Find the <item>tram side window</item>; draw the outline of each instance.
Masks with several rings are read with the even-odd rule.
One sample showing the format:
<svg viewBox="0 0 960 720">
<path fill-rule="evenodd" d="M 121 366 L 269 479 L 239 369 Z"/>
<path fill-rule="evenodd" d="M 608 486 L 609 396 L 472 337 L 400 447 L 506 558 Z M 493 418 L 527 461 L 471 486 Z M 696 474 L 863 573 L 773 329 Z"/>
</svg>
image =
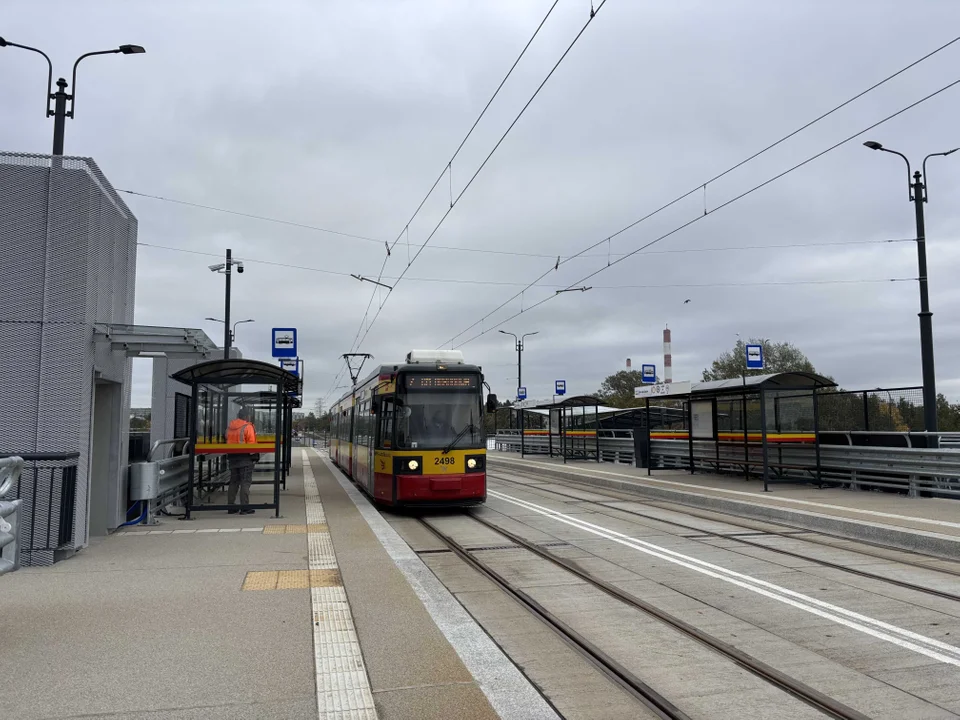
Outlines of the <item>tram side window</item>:
<svg viewBox="0 0 960 720">
<path fill-rule="evenodd" d="M 381 402 L 380 412 L 378 416 L 379 420 L 378 425 L 378 430 L 377 447 L 388 449 L 392 447 L 393 428 L 394 418 L 394 402 L 392 398 L 384 398 Z"/>
<path fill-rule="evenodd" d="M 370 443 L 371 416 L 369 411 L 370 405 L 370 401 L 364 401 L 358 408 L 358 423 L 357 440 L 358 444 L 369 447 Z"/>
</svg>

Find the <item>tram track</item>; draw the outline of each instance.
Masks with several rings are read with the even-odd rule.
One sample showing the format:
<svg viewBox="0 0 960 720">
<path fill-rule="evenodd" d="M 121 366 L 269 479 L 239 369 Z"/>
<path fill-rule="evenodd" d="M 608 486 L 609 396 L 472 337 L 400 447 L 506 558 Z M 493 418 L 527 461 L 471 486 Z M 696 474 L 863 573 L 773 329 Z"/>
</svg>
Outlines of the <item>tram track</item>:
<svg viewBox="0 0 960 720">
<path fill-rule="evenodd" d="M 546 487 L 534 486 L 500 475 L 488 472 L 489 477 L 516 486 L 548 493 L 587 504 L 688 530 L 719 539 L 731 540 L 743 545 L 814 563 L 822 566 L 960 603 L 960 595 L 851 567 L 789 550 L 774 547 L 738 536 L 710 530 L 626 508 L 616 507 L 609 504 L 583 498 Z M 755 527 L 725 520 L 719 521 L 682 506 L 683 514 L 713 522 L 722 522 L 741 529 L 764 533 L 773 537 L 809 542 L 823 547 L 860 554 L 865 556 L 920 568 L 931 572 L 960 577 L 960 571 L 936 567 L 903 559 L 896 559 L 851 548 L 842 548 L 807 537 L 798 537 L 792 534 L 767 530 L 759 530 Z M 576 483 L 590 488 L 590 492 L 620 501 L 639 502 L 672 512 L 679 512 L 661 503 L 651 502 L 635 497 L 616 495 L 591 487 L 586 483 Z M 536 475 L 557 483 L 569 482 L 543 475 Z M 775 524 L 801 530 L 785 524 L 767 521 L 758 522 Z M 818 531 L 807 531 L 823 534 Z M 900 551 L 894 548 L 887 549 Z"/>
<path fill-rule="evenodd" d="M 588 640 L 524 591 L 514 585 L 451 537 L 423 518 L 418 518 L 419 522 L 469 566 L 486 577 L 554 631 L 569 645 L 603 674 L 652 711 L 656 716 L 665 720 L 691 720 L 689 716 L 593 643 Z M 479 519 L 471 515 L 474 520 Z"/>
<path fill-rule="evenodd" d="M 867 716 L 853 709 L 720 639 L 592 574 L 573 561 L 559 556 L 542 547 L 471 512 L 467 515 L 474 521 L 500 535 L 515 545 L 559 567 L 618 601 L 647 615 L 716 652 L 756 676 L 830 717 L 842 720 L 867 720 Z M 540 603 L 506 579 L 471 551 L 421 516 L 418 521 L 468 565 L 492 581 L 502 590 L 550 627 L 594 666 L 660 717 L 679 720 L 689 716 L 613 658 L 561 620 Z"/>
</svg>

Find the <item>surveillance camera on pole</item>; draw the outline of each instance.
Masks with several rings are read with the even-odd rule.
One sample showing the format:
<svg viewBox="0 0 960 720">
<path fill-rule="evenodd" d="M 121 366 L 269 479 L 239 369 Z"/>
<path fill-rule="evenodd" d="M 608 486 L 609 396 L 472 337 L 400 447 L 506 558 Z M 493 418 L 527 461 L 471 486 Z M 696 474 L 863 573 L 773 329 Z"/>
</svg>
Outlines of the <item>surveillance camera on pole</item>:
<svg viewBox="0 0 960 720">
<path fill-rule="evenodd" d="M 225 275 L 225 291 L 224 314 L 225 335 L 224 340 L 224 358 L 229 360 L 229 353 L 233 338 L 231 334 L 230 317 L 231 280 L 232 268 L 235 267 L 238 273 L 242 273 L 244 269 L 242 261 L 233 259 L 231 248 L 226 250 L 225 262 L 208 266 L 211 271 L 220 273 Z"/>
</svg>

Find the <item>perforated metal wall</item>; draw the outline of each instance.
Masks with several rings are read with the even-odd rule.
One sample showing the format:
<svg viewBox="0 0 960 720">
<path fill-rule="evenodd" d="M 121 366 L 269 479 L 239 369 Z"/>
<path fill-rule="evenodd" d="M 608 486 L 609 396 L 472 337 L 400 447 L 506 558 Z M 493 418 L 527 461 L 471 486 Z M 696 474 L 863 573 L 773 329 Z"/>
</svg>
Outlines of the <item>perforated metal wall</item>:
<svg viewBox="0 0 960 720">
<path fill-rule="evenodd" d="M 86 545 L 93 389 L 96 378 L 122 384 L 122 418 L 129 414 L 131 363 L 124 354 L 93 344 L 93 323 L 133 323 L 137 221 L 92 159 L 8 153 L 0 153 L 0 257 L 5 258 L 0 271 L 0 331 L 4 338 L 0 351 L 0 451 L 25 453 L 40 452 L 79 452 L 76 486 L 75 529 L 69 547 Z M 123 422 L 118 457 L 126 458 L 129 428 Z M 45 521 L 56 525 L 60 518 L 50 517 Z"/>
</svg>

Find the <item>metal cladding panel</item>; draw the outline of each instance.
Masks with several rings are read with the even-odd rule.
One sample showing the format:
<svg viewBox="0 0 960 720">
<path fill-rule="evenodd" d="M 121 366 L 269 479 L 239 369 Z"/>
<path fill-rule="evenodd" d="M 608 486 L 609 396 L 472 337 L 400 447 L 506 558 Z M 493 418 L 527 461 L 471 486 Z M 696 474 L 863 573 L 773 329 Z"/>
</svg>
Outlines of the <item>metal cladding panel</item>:
<svg viewBox="0 0 960 720">
<path fill-rule="evenodd" d="M 3 199 L 0 215 L 0 257 L 4 258 L 0 272 L 0 320 L 27 322 L 40 320 L 43 306 L 44 271 L 48 174 L 46 167 L 40 164 L 9 165 L 0 160 L 0 195 Z"/>
<path fill-rule="evenodd" d="M 89 233 L 89 181 L 85 172 L 76 168 L 75 163 L 64 163 L 63 167 L 51 167 L 48 213 L 46 253 L 44 321 L 87 323 L 87 260 L 90 240 Z"/>
<path fill-rule="evenodd" d="M 0 452 L 36 452 L 36 439 L 39 395 L 41 325 L 37 323 L 0 321 L 0 384 Z"/>
</svg>

